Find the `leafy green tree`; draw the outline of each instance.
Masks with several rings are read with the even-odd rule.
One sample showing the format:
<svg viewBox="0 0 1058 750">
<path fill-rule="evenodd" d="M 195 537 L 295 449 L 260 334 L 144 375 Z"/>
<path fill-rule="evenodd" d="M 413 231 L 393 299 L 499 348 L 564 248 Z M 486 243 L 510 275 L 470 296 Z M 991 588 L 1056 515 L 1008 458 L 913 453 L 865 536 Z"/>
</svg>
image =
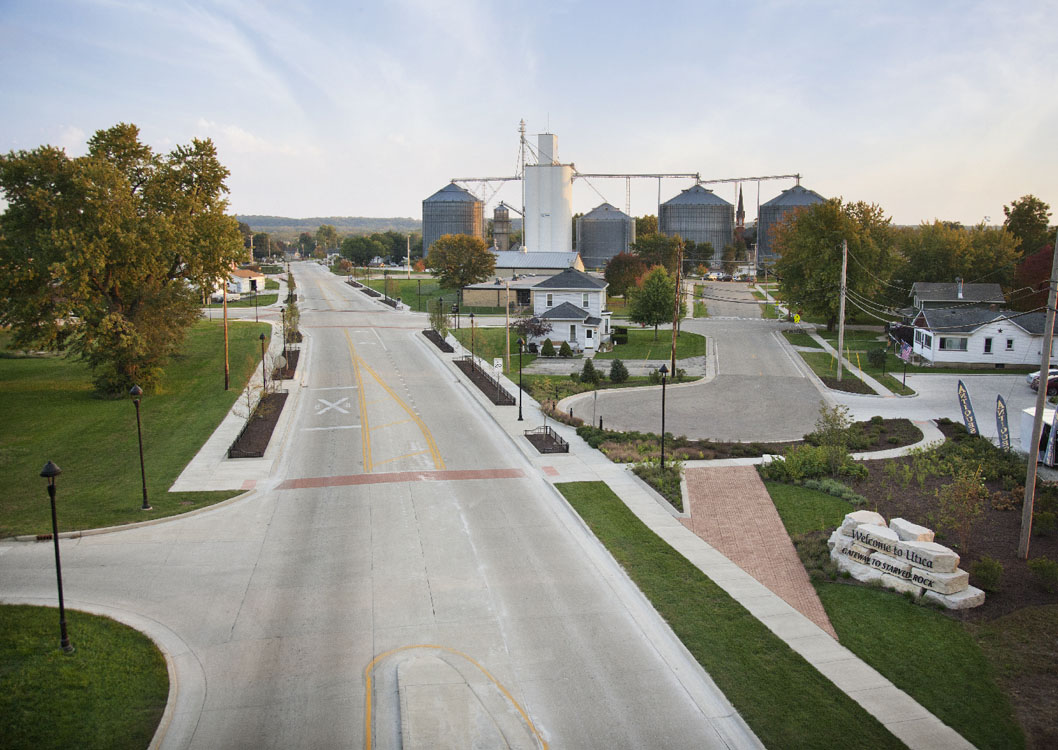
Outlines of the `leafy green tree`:
<svg viewBox="0 0 1058 750">
<path fill-rule="evenodd" d="M 559 356 L 563 358 L 569 358 L 573 356 L 572 349 L 567 341 L 563 340 L 560 347 L 559 352 Z"/>
<path fill-rule="evenodd" d="M 339 243 L 339 237 L 336 229 L 333 225 L 323 224 L 318 227 L 315 235 L 316 245 L 316 249 L 323 251 L 323 257 L 329 251 L 338 249 Z"/>
<path fill-rule="evenodd" d="M 544 340 L 541 349 L 541 355 L 547 357 L 554 357 L 556 353 L 553 342 L 549 338 Z"/>
<path fill-rule="evenodd" d="M 639 287 L 632 295 L 629 307 L 630 320 L 637 323 L 655 326 L 655 339 L 657 339 L 659 324 L 672 320 L 676 289 L 675 279 L 671 277 L 663 266 L 658 265 L 652 268 Z"/>
<path fill-rule="evenodd" d="M 579 378 L 580 382 L 590 384 L 597 386 L 600 381 L 600 374 L 594 366 L 593 358 L 589 357 L 585 357 L 583 366 Z"/>
<path fill-rule="evenodd" d="M 954 222 L 935 221 L 921 226 L 895 230 L 893 235 L 898 253 L 895 258 L 892 291 L 888 296 L 893 304 L 902 305 L 907 303 L 907 291 L 914 282 L 953 282 L 959 277 L 969 282 L 978 280 L 998 283 L 1008 288 L 1013 281 L 1015 269 L 1021 255 L 1013 235 L 1003 230 L 981 225 L 968 229 Z"/>
<path fill-rule="evenodd" d="M 381 241 L 365 235 L 346 236 L 341 243 L 341 255 L 359 266 L 366 266 L 376 257 L 383 257 L 389 254 L 386 247 Z"/>
<path fill-rule="evenodd" d="M 797 211 L 775 228 L 775 248 L 779 255 L 774 268 L 784 298 L 810 314 L 825 317 L 828 330 L 833 330 L 838 317 L 842 260 L 842 241 L 847 239 L 850 258 L 848 264 L 847 287 L 863 297 L 874 298 L 887 284 L 894 268 L 896 257 L 891 237 L 890 222 L 878 205 L 862 203 L 845 203 L 840 199 L 832 199 Z"/>
<path fill-rule="evenodd" d="M 606 266 L 604 277 L 609 285 L 608 290 L 609 295 L 627 297 L 629 290 L 635 288 L 638 280 L 647 272 L 647 266 L 639 256 L 623 252 L 610 259 Z"/>
<path fill-rule="evenodd" d="M 722 264 L 724 273 L 730 275 L 734 274 L 740 265 L 745 263 L 748 257 L 748 252 L 744 241 L 740 240 L 736 241 L 724 247 L 722 254 Z"/>
<path fill-rule="evenodd" d="M 265 232 L 257 232 L 252 237 L 252 253 L 254 258 L 264 258 L 268 257 L 271 244 L 271 239 L 269 234 Z"/>
<path fill-rule="evenodd" d="M 642 237 L 651 234 L 658 234 L 658 223 L 657 216 L 653 215 L 646 215 L 635 218 L 635 229 L 637 237 Z"/>
<path fill-rule="evenodd" d="M 1003 209 L 1005 215 L 1004 228 L 1020 241 L 1020 248 L 1025 255 L 1033 253 L 1042 248 L 1048 242 L 1048 224 L 1050 217 L 1049 205 L 1045 203 L 1033 195 L 1028 194 L 1015 201 L 1009 206 L 1004 205 Z"/>
<path fill-rule="evenodd" d="M 689 262 L 693 266 L 703 265 L 707 267 L 712 263 L 714 252 L 714 248 L 711 242 L 705 241 L 698 243 L 691 241 L 685 241 L 684 256 L 685 262 Z"/>
<path fill-rule="evenodd" d="M 434 242 L 429 251 L 426 261 L 427 267 L 434 276 L 439 278 L 441 285 L 448 288 L 459 288 L 485 280 L 492 274 L 495 268 L 495 257 L 488 249 L 482 239 L 470 235 L 459 234 L 455 235 L 444 235 Z"/>
<path fill-rule="evenodd" d="M 308 257 L 313 254 L 316 246 L 316 241 L 313 235 L 308 232 L 302 232 L 299 236 L 297 243 L 299 251 L 302 257 Z"/>
<path fill-rule="evenodd" d="M 637 240 L 632 246 L 634 252 L 649 268 L 660 264 L 671 274 L 675 274 L 679 254 L 682 244 L 682 239 L 678 236 L 670 236 L 659 234 L 649 234 L 641 237 L 637 234 Z"/>
<path fill-rule="evenodd" d="M 85 156 L 70 159 L 61 149 L 49 146 L 0 155 L 0 188 L 9 206 L 0 218 L 0 324 L 10 327 L 14 347 L 67 351 L 86 359 L 100 391 L 122 392 L 134 383 L 147 387 L 156 380 L 169 356 L 176 352 L 199 315 L 200 290 L 213 290 L 228 274 L 231 265 L 246 256 L 236 219 L 225 214 L 228 170 L 218 161 L 213 142 L 196 139 L 161 156 L 140 142 L 136 125 L 120 124 L 91 136 Z"/>
<path fill-rule="evenodd" d="M 609 378 L 613 383 L 618 384 L 626 382 L 629 376 L 627 368 L 619 358 L 616 358 L 612 361 L 609 376 Z"/>
</svg>

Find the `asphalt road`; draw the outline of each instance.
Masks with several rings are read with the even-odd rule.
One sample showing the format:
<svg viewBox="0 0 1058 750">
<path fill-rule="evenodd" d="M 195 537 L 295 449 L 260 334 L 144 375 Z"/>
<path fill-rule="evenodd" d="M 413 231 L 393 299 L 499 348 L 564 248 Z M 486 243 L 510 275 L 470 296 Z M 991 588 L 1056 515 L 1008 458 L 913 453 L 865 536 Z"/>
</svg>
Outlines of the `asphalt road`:
<svg viewBox="0 0 1058 750">
<path fill-rule="evenodd" d="M 712 719 L 716 696 L 701 698 L 705 675 L 689 658 L 675 665 L 660 656 L 657 644 L 667 630 L 558 496 L 469 397 L 463 384 L 426 351 L 419 317 L 385 310 L 314 264 L 295 264 L 306 344 L 301 376 L 282 453 L 269 482 L 244 499 L 199 515 L 135 529 L 62 541 L 63 569 L 67 601 L 127 614 L 161 628 L 181 652 L 174 657 L 181 671 L 201 677 L 201 694 L 186 696 L 166 735 L 164 747 L 223 748 L 400 747 L 396 675 L 414 665 L 439 664 L 462 678 L 511 747 L 619 748 L 725 746 Z M 0 596 L 55 599 L 51 545 L 0 543 Z"/>
</svg>

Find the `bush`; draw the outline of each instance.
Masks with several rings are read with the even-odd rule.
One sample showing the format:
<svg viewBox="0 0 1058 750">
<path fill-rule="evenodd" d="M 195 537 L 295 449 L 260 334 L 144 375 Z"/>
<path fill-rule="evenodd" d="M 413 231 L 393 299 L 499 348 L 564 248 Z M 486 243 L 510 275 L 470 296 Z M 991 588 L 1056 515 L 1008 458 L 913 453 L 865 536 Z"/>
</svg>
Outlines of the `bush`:
<svg viewBox="0 0 1058 750">
<path fill-rule="evenodd" d="M 865 506 L 867 503 L 867 499 L 842 483 L 830 478 L 824 478 L 822 479 L 811 479 L 805 480 L 802 484 L 805 488 L 815 490 L 844 500 L 856 506 Z"/>
<path fill-rule="evenodd" d="M 553 342 L 549 338 L 544 340 L 541 350 L 541 355 L 545 357 L 554 357 L 556 353 Z"/>
<path fill-rule="evenodd" d="M 599 373 L 594 366 L 593 359 L 589 357 L 585 357 L 582 370 L 579 377 L 580 382 L 594 385 L 598 385 L 600 381 L 600 377 Z"/>
<path fill-rule="evenodd" d="M 1040 536 L 1049 536 L 1054 533 L 1058 524 L 1058 520 L 1054 512 L 1036 512 L 1033 522 L 1033 532 Z"/>
<path fill-rule="evenodd" d="M 618 384 L 626 382 L 629 376 L 628 370 L 621 360 L 616 357 L 612 362 L 609 375 L 609 378 L 613 383 Z"/>
<path fill-rule="evenodd" d="M 980 468 L 971 473 L 964 467 L 954 478 L 953 482 L 937 490 L 939 522 L 941 526 L 953 532 L 958 539 L 959 553 L 964 556 L 968 553 L 974 524 L 984 509 L 984 502 L 990 496 L 983 482 Z"/>
<path fill-rule="evenodd" d="M 873 425 L 879 425 L 879 426 L 884 424 L 884 419 L 881 415 L 876 415 L 871 417 L 869 421 Z"/>
<path fill-rule="evenodd" d="M 1029 561 L 1028 566 L 1039 584 L 1046 590 L 1051 593 L 1058 593 L 1058 563 L 1045 557 L 1039 557 Z"/>
<path fill-rule="evenodd" d="M 572 349 L 567 341 L 562 341 L 559 351 L 559 356 L 563 358 L 569 358 L 573 356 Z"/>
<path fill-rule="evenodd" d="M 877 368 L 883 368 L 886 360 L 886 350 L 883 348 L 876 348 L 868 351 L 867 355 L 867 359 L 871 366 Z"/>
<path fill-rule="evenodd" d="M 612 337 L 613 345 L 624 345 L 628 343 L 628 334 L 614 334 Z"/>
<path fill-rule="evenodd" d="M 970 572 L 976 585 L 982 589 L 989 592 L 996 592 L 1000 590 L 1003 567 L 1001 563 L 993 558 L 986 556 L 975 561 L 971 566 Z"/>
</svg>

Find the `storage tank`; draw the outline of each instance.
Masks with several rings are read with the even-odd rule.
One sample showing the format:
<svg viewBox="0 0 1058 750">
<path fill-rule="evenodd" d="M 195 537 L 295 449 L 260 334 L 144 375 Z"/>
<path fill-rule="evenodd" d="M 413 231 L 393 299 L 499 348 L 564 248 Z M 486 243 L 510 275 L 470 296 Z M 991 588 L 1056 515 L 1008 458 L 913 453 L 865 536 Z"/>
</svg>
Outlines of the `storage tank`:
<svg viewBox="0 0 1058 750">
<path fill-rule="evenodd" d="M 817 193 L 798 184 L 784 191 L 777 196 L 761 205 L 758 223 L 757 242 L 757 260 L 758 266 L 773 262 L 777 256 L 773 248 L 773 229 L 792 213 L 801 208 L 825 202 L 825 198 Z"/>
<path fill-rule="evenodd" d="M 662 233 L 669 236 L 678 235 L 684 239 L 697 243 L 708 242 L 712 244 L 714 253 L 711 265 L 718 265 L 722 256 L 723 248 L 734 241 L 734 206 L 700 185 L 696 185 L 683 191 L 660 206 L 659 226 Z"/>
<path fill-rule="evenodd" d="M 602 269 L 611 258 L 622 252 L 629 252 L 630 245 L 635 242 L 635 220 L 609 203 L 604 203 L 577 219 L 577 247 L 585 268 Z"/>
<path fill-rule="evenodd" d="M 572 165 L 558 163 L 557 138 L 554 134 L 538 134 L 538 164 L 524 166 L 525 207 L 524 246 L 529 252 L 572 252 L 573 227 L 572 216 Z"/>
<path fill-rule="evenodd" d="M 506 251 L 510 249 L 510 242 L 511 224 L 509 215 L 509 211 L 505 205 L 501 203 L 494 208 L 493 223 L 493 243 L 497 250 L 502 251 Z"/>
<path fill-rule="evenodd" d="M 454 183 L 450 183 L 423 201 L 423 255 L 427 254 L 431 245 L 442 236 L 448 234 L 466 234 L 484 239 L 483 220 L 483 203 L 468 191 Z"/>
</svg>

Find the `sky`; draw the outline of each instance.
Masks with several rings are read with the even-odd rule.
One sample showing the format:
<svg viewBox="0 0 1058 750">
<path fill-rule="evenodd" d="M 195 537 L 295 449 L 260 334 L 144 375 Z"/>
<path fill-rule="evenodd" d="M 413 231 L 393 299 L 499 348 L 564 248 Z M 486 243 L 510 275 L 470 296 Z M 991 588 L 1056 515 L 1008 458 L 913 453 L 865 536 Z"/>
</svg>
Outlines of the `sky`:
<svg viewBox="0 0 1058 750">
<path fill-rule="evenodd" d="M 623 1 L 490 2 L 486 0 L 272 1 L 0 0 L 0 153 L 51 144 L 80 156 L 91 133 L 127 121 L 139 126 L 142 140 L 163 153 L 194 138 L 211 138 L 228 170 L 231 212 L 299 217 L 336 216 L 421 217 L 421 202 L 454 178 L 515 175 L 522 119 L 532 142 L 540 131 L 557 134 L 560 159 L 585 173 L 699 173 L 703 180 L 800 173 L 803 185 L 825 196 L 878 203 L 898 225 L 941 219 L 1001 224 L 1004 205 L 1030 192 L 1058 210 L 1058 0 L 981 1 L 843 0 L 672 0 L 654 5 Z M 576 179 L 573 210 L 586 212 L 604 200 L 625 209 L 626 181 Z M 783 178 L 743 184 L 749 220 L 757 206 L 795 183 Z M 631 181 L 631 214 L 657 213 L 658 180 Z M 521 205 L 516 182 L 471 185 L 490 209 L 499 200 Z M 663 202 L 694 182 L 667 178 L 660 187 Z M 734 203 L 735 185 L 718 184 L 717 194 Z"/>
</svg>

